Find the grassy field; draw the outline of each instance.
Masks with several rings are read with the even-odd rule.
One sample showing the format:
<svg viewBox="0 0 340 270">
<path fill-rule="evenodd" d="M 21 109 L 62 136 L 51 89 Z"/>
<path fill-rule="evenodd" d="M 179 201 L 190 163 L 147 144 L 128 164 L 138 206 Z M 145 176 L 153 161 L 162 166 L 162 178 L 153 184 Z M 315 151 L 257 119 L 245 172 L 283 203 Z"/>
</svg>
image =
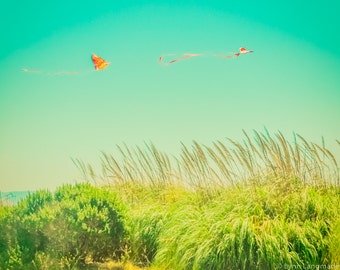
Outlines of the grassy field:
<svg viewBox="0 0 340 270">
<path fill-rule="evenodd" d="M 16 206 L 1 206 L 0 211 L 0 229 L 2 233 L 0 240 L 0 269 L 148 269 L 153 270 L 172 269 L 316 269 L 322 267 L 340 267 L 340 186 L 337 160 L 324 144 L 315 144 L 296 134 L 289 141 L 280 133 L 273 135 L 266 131 L 262 133 L 254 131 L 252 137 L 245 133 L 242 142 L 231 140 L 213 142 L 210 147 L 195 142 L 190 146 L 183 145 L 179 156 L 173 158 L 150 144 L 140 147 L 117 146 L 117 153 L 111 154 L 102 153 L 102 169 L 99 174 L 90 166 L 79 160 L 74 161 L 83 173 L 88 183 L 62 186 L 54 192 L 40 191 L 30 195 Z"/>
</svg>

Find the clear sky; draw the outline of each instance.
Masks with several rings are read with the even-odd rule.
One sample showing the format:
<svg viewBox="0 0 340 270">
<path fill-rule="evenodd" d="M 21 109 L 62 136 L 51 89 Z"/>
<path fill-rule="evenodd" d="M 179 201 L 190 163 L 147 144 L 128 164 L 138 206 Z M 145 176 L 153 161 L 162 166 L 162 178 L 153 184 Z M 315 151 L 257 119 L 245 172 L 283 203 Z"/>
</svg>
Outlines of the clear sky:
<svg viewBox="0 0 340 270">
<path fill-rule="evenodd" d="M 167 1 L 44 1 L 40 0 L 28 1 L 5 1 L 1 4 L 0 31 L 1 35 L 0 50 L 0 191 L 47 189 L 52 189 L 64 183 L 72 183 L 82 176 L 70 159 L 77 158 L 98 165 L 101 151 L 115 154 L 115 145 L 124 142 L 132 146 L 151 141 L 162 150 L 174 155 L 180 148 L 180 142 L 189 143 L 193 140 L 206 144 L 229 137 L 242 140 L 242 129 L 262 131 L 264 126 L 274 133 L 280 130 L 290 139 L 294 131 L 315 142 L 320 142 L 323 135 L 329 148 L 339 151 L 334 141 L 340 138 L 340 38 L 339 1 L 292 1 Z M 193 58 L 164 67 L 156 62 L 160 54 L 204 53 L 202 57 Z M 241 45 L 256 52 L 233 59 L 222 59 L 211 56 L 236 51 Z M 112 63 L 106 70 L 94 72 L 90 57 L 93 52 Z M 53 75 L 48 72 L 63 71 L 80 71 L 78 75 Z M 46 72 L 39 74 L 22 72 L 21 68 L 38 69 Z"/>
</svg>

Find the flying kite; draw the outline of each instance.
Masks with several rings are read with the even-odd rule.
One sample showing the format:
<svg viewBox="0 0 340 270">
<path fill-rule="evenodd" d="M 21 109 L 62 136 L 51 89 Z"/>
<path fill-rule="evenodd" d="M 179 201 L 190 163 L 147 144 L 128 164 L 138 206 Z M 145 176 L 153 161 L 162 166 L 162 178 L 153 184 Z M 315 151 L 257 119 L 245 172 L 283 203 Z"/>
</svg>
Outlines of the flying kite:
<svg viewBox="0 0 340 270">
<path fill-rule="evenodd" d="M 249 50 L 245 49 L 247 48 L 242 47 L 240 49 L 239 47 L 239 52 L 235 52 L 231 54 L 233 55 L 220 55 L 216 54 L 215 56 L 222 58 L 229 58 L 238 57 L 242 54 L 248 54 L 253 52 L 255 51 Z"/>
<path fill-rule="evenodd" d="M 158 62 L 164 66 L 186 59 L 203 55 L 204 54 L 191 53 L 190 54 L 186 54 L 180 57 L 174 59 L 168 62 L 165 62 L 163 61 L 164 57 L 169 55 L 170 54 L 165 55 L 161 55 L 157 61 Z M 255 51 L 249 50 L 245 49 L 247 48 L 242 47 L 240 49 L 239 47 L 239 52 L 237 52 L 229 53 L 232 55 L 226 55 L 214 54 L 214 56 L 221 58 L 234 58 L 238 57 L 243 54 L 248 54 L 253 52 Z"/>
<path fill-rule="evenodd" d="M 93 53 L 92 52 L 91 59 L 94 65 L 94 69 L 97 70 L 102 70 L 108 67 L 110 63 L 104 60 L 104 59 Z M 73 71 L 63 71 L 47 72 L 40 70 L 32 69 L 22 68 L 22 72 L 31 73 L 37 73 L 57 75 L 63 74 L 67 74 L 72 75 L 79 74 L 79 72 Z M 91 72 L 94 70 L 90 71 Z"/>
<path fill-rule="evenodd" d="M 110 63 L 106 61 L 102 58 L 93 53 L 92 52 L 92 56 L 91 58 L 95 68 L 95 70 L 102 70 L 106 68 L 107 68 Z"/>
<path fill-rule="evenodd" d="M 255 51 L 249 50 L 245 49 L 247 48 L 242 47 L 239 49 L 241 55 L 242 54 L 246 54 L 254 52 Z"/>
</svg>

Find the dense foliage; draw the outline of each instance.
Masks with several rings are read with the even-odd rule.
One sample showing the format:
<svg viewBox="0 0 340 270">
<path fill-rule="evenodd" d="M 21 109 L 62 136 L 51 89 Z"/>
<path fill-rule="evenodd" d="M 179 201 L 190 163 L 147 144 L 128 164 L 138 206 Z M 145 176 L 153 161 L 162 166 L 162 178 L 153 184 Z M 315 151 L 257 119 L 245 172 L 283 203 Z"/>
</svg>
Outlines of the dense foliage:
<svg viewBox="0 0 340 270">
<path fill-rule="evenodd" d="M 182 155 L 173 161 L 153 145 L 147 145 L 146 151 L 139 148 L 117 147 L 122 156 L 120 160 L 103 153 L 102 175 L 98 176 L 90 166 L 78 161 L 85 175 L 97 181 L 95 186 L 88 184 L 65 185 L 53 192 L 41 190 L 31 194 L 14 206 L 0 204 L 0 269 L 88 269 L 96 269 L 107 260 L 122 263 L 118 266 L 114 263 L 107 269 L 123 269 L 123 264 L 128 265 L 127 269 L 141 269 L 136 266 L 170 270 L 203 269 L 227 270 L 232 269 L 333 269 L 340 268 L 340 198 L 339 167 L 334 156 L 325 146 L 307 142 L 303 137 L 296 135 L 293 143 L 289 143 L 280 132 L 276 137 L 255 132 L 255 140 L 251 140 L 248 134 L 242 144 L 229 140 L 231 147 L 221 142 L 214 143 L 212 147 L 203 146 L 195 142 L 191 149 L 183 145 Z M 99 180 L 105 181 L 99 186 Z"/>
<path fill-rule="evenodd" d="M 122 253 L 120 249 L 124 234 L 124 224 L 121 214 L 123 210 L 114 193 L 104 189 L 96 188 L 88 184 L 78 184 L 74 186 L 68 185 L 60 187 L 54 194 L 48 191 L 38 191 L 29 195 L 26 199 L 22 200 L 16 207 L 3 207 L 0 222 L 1 230 L 0 251 L 1 265 L 2 269 L 24 269 L 33 268 L 39 260 L 45 261 L 54 260 L 62 262 L 60 267 L 66 267 L 76 263 L 85 263 L 85 259 L 102 261 L 109 257 L 118 258 Z"/>
</svg>

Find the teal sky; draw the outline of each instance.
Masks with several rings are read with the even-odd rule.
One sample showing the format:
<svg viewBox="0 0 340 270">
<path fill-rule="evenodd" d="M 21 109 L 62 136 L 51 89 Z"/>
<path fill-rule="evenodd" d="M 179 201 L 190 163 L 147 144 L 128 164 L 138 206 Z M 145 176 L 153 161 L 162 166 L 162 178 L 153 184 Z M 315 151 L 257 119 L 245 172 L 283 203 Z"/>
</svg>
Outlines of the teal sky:
<svg viewBox="0 0 340 270">
<path fill-rule="evenodd" d="M 79 158 L 95 165 L 99 163 L 100 151 L 115 153 L 115 145 L 124 142 L 132 146 L 152 141 L 161 149 L 172 155 L 179 151 L 181 141 L 189 144 L 193 139 L 205 144 L 228 137 L 242 140 L 242 129 L 262 131 L 264 126 L 274 133 L 280 130 L 290 139 L 294 131 L 315 142 L 320 142 L 323 135 L 327 146 L 340 156 L 335 140 L 340 140 L 340 22 L 339 15 L 340 5 L 338 1 L 245 1 L 239 2 L 217 1 L 147 1 L 20 1 L 1 3 L 3 13 L 0 19 L 1 42 L 0 59 L 1 66 L 0 79 L 0 191 L 52 188 L 80 179 L 81 175 L 70 159 Z M 204 53 L 202 57 L 193 58 L 164 67 L 156 62 L 160 54 Z M 93 69 L 90 57 L 92 51 L 112 63 L 107 69 L 99 72 L 88 72 Z M 211 56 L 236 51 L 241 45 L 256 52 L 233 59 L 221 59 Z M 78 75 L 52 75 L 20 72 L 22 67 L 50 72 L 66 70 L 79 71 Z"/>
</svg>

